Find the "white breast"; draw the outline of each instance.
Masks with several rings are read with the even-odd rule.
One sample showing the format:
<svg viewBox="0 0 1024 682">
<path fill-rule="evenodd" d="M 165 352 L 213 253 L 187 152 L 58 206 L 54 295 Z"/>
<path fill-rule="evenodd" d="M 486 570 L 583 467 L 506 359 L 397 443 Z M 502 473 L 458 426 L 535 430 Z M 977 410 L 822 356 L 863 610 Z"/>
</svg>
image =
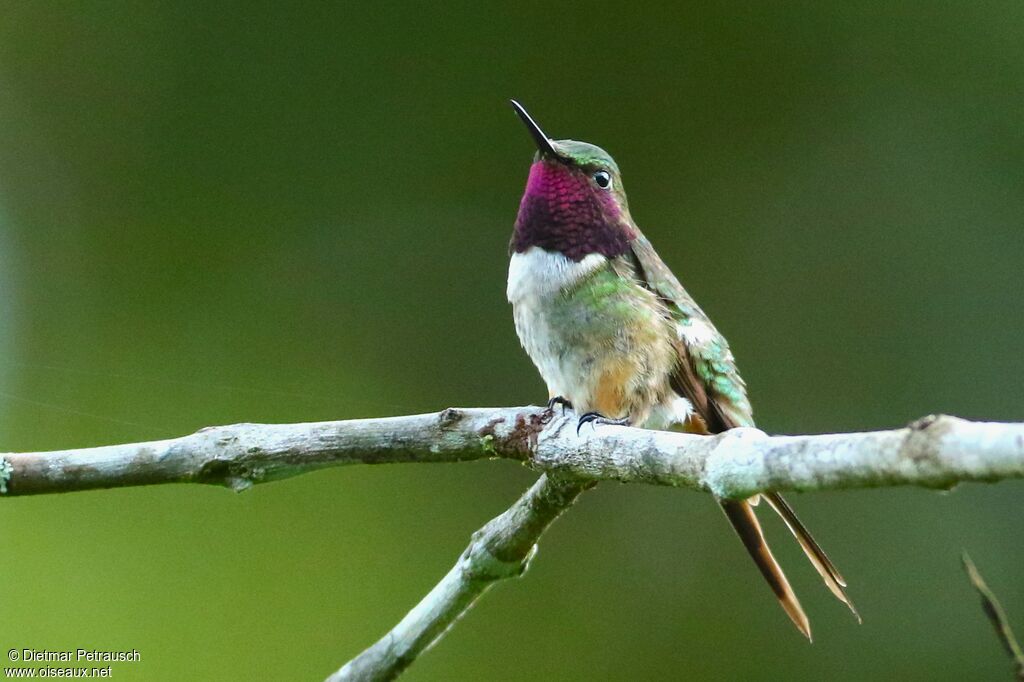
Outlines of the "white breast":
<svg viewBox="0 0 1024 682">
<path fill-rule="evenodd" d="M 523 347 L 531 358 L 547 385 L 550 395 L 575 396 L 588 379 L 581 362 L 572 349 L 566 347 L 565 334 L 569 330 L 553 328 L 549 314 L 556 298 L 567 288 L 606 264 L 607 259 L 599 254 L 590 254 L 577 263 L 559 253 L 550 252 L 532 246 L 527 251 L 513 255 L 510 262 L 507 292 L 508 300 L 512 303 L 516 330 Z"/>
<path fill-rule="evenodd" d="M 576 262 L 559 253 L 547 251 L 535 246 L 522 253 L 513 254 L 510 262 L 507 289 L 507 299 L 514 304 L 528 298 L 557 295 L 563 288 L 570 286 L 606 263 L 607 259 L 601 254 L 591 254 Z"/>
</svg>

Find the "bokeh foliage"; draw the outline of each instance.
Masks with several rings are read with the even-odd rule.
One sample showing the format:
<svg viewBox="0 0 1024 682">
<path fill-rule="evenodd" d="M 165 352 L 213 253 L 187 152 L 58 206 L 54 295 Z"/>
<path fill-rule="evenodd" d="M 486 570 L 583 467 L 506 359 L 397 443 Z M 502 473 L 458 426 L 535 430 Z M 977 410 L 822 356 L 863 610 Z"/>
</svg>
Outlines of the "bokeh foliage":
<svg viewBox="0 0 1024 682">
<path fill-rule="evenodd" d="M 937 410 L 983 419 L 1024 420 L 1021 278 L 1024 248 L 1024 4 L 1004 3 L 790 3 L 758 9 L 715 3 L 554 5 L 550 3 L 5 3 L 0 20 L 0 450 L 35 450 L 164 437 L 234 421 L 296 421 L 431 411 L 450 405 L 508 405 L 544 400 L 544 388 L 516 340 L 504 294 L 507 240 L 532 150 L 505 100 L 520 97 L 551 135 L 595 141 L 613 152 L 624 171 L 634 217 L 732 342 L 763 429 L 786 433 L 890 427 Z M 832 600 L 776 522 L 769 528 L 811 617 L 817 641 L 809 647 L 791 627 L 709 499 L 681 491 L 605 485 L 590 494 L 547 535 L 527 579 L 498 587 L 410 672 L 409 679 L 998 679 L 1009 669 L 958 563 L 967 547 L 1015 622 L 1024 625 L 1024 485 L 958 488 L 953 494 L 892 490 L 795 496 L 794 503 L 845 572 L 866 623 L 860 627 Z M 507 506 L 534 477 L 511 463 L 333 469 L 240 494 L 186 485 L 3 501 L 1 645 L 5 648 L 135 647 L 144 661 L 114 669 L 124 679 L 318 679 L 385 632 L 448 568 L 474 529 Z"/>
</svg>

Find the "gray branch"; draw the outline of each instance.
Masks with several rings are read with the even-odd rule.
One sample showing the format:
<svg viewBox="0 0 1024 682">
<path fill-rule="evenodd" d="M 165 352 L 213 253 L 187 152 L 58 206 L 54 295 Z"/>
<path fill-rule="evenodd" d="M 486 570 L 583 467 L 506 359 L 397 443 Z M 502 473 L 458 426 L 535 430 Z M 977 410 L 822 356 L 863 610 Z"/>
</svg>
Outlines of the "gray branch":
<svg viewBox="0 0 1024 682">
<path fill-rule="evenodd" d="M 591 484 L 579 481 L 558 480 L 545 474 L 510 508 L 474 533 L 469 545 L 448 573 L 391 631 L 328 678 L 328 682 L 392 680 L 443 635 L 495 581 L 521 575 L 526 569 L 536 549 L 536 542 L 547 527 Z"/>
<path fill-rule="evenodd" d="M 242 424 L 208 428 L 182 438 L 102 447 L 0 455 L 0 497 L 124 486 L 190 482 L 225 485 L 236 490 L 322 468 L 350 464 L 453 462 L 489 458 L 517 460 L 544 474 L 518 502 L 478 531 L 451 571 L 391 632 L 331 676 L 330 681 L 392 679 L 441 636 L 493 582 L 523 573 L 541 533 L 588 487 L 603 479 L 684 487 L 738 500 L 762 491 L 827 490 L 906 485 L 948 489 L 964 481 L 993 481 L 1024 477 L 1024 424 L 971 422 L 948 416 L 927 417 L 901 429 L 874 432 L 774 437 L 752 428 L 735 429 L 713 437 L 609 426 L 587 427 L 577 436 L 574 417 L 536 407 L 456 409 L 414 416 L 283 425 Z"/>
<path fill-rule="evenodd" d="M 327 467 L 354 464 L 455 462 L 491 458 L 516 459 L 539 471 L 590 481 L 613 480 L 692 488 L 739 500 L 759 491 L 824 490 L 903 485 L 946 488 L 965 481 L 993 481 L 1024 476 L 1024 423 L 971 422 L 948 416 L 929 416 L 901 429 L 874 432 L 772 437 L 757 429 L 739 428 L 713 437 L 611 426 L 585 427 L 577 437 L 574 417 L 536 407 L 455 409 L 410 416 L 281 425 L 243 424 L 207 428 L 180 438 L 148 442 L 45 452 L 0 454 L 0 494 L 7 496 L 77 491 L 87 489 L 184 482 L 217 484 L 239 489 Z"/>
</svg>

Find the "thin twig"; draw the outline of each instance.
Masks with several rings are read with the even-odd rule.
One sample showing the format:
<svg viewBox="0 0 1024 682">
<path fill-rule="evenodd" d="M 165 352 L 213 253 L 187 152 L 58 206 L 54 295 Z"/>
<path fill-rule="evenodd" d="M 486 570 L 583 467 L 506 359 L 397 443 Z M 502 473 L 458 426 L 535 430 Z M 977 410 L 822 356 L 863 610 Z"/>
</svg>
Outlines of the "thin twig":
<svg viewBox="0 0 1024 682">
<path fill-rule="evenodd" d="M 998 639 L 1013 662 L 1016 678 L 1020 682 L 1024 682 L 1024 653 L 1018 643 L 1001 606 L 995 595 L 986 584 L 977 568 L 964 549 L 962 556 L 962 562 L 972 584 L 981 597 L 983 611 L 994 627 Z"/>
</svg>

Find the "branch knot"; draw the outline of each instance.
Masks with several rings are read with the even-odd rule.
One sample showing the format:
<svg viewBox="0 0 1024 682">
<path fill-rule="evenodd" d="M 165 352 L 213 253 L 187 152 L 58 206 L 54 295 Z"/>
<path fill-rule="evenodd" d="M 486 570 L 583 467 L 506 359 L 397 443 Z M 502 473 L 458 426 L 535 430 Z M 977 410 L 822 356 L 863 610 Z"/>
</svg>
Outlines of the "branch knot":
<svg viewBox="0 0 1024 682">
<path fill-rule="evenodd" d="M 465 550 L 460 561 L 460 570 L 469 580 L 480 580 L 488 582 L 521 576 L 528 569 L 529 565 L 537 550 L 537 545 L 533 544 L 524 556 L 510 560 L 501 559 L 490 551 L 484 543 L 474 543 Z"/>
<path fill-rule="evenodd" d="M 758 492 L 762 492 L 767 470 L 765 461 L 764 450 L 765 443 L 769 438 L 764 432 L 754 427 L 735 428 L 712 437 L 714 441 L 710 452 L 705 461 L 702 482 L 703 487 L 719 498 L 745 499 Z"/>
</svg>

